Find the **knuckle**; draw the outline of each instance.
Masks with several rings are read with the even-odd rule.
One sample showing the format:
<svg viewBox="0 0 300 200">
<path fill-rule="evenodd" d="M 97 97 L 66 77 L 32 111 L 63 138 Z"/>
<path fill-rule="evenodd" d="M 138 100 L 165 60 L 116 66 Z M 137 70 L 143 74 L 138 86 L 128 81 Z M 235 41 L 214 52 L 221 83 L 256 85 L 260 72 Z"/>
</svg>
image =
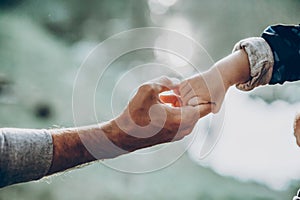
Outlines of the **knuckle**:
<svg viewBox="0 0 300 200">
<path fill-rule="evenodd" d="M 148 84 L 144 84 L 139 87 L 138 92 L 146 93 L 151 91 L 155 89 L 154 88 L 153 84 L 149 83 Z"/>
<path fill-rule="evenodd" d="M 164 75 L 160 77 L 161 80 L 165 80 L 170 81 L 170 79 L 166 76 Z"/>
<path fill-rule="evenodd" d="M 170 78 L 166 76 L 162 76 L 158 79 L 160 80 L 160 84 L 165 87 L 167 87 L 172 84 L 172 82 Z"/>
</svg>

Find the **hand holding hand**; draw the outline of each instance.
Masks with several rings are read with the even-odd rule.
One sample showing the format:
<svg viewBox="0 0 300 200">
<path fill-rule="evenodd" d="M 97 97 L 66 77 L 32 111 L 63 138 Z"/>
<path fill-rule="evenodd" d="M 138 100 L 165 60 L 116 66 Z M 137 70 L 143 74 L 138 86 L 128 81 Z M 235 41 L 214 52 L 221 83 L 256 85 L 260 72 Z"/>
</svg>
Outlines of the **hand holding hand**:
<svg viewBox="0 0 300 200">
<path fill-rule="evenodd" d="M 202 104 L 201 110 L 203 113 L 207 113 L 211 112 L 216 113 L 220 110 L 226 93 L 229 87 L 235 84 L 239 83 L 243 83 L 247 81 L 250 77 L 249 64 L 247 55 L 244 50 L 239 50 L 222 59 L 215 64 L 210 70 L 202 74 L 197 75 L 189 78 L 180 83 L 179 87 L 174 90 L 177 95 L 181 97 L 182 105 L 198 106 Z M 174 105 L 175 98 L 167 97 L 165 101 L 172 102 Z M 202 110 L 205 106 L 206 110 Z"/>
<path fill-rule="evenodd" d="M 181 139 L 192 131 L 201 114 L 202 116 L 206 113 L 199 112 L 200 108 L 191 106 L 173 107 L 166 104 L 160 99 L 159 94 L 162 92 L 178 87 L 172 80 L 166 77 L 161 77 L 161 78 L 154 80 L 139 87 L 138 92 L 129 103 L 127 107 L 121 115 L 114 120 L 114 124 L 122 134 L 119 134 L 118 140 L 113 142 L 124 150 L 131 151 L 141 148 L 151 146 L 162 143 Z"/>
<path fill-rule="evenodd" d="M 205 73 L 194 76 L 183 81 L 180 85 L 177 92 L 181 97 L 183 105 L 197 106 L 198 105 L 211 105 L 207 107 L 207 112 L 211 112 L 216 113 L 220 110 L 225 95 L 229 87 L 229 85 L 224 84 L 224 82 L 218 70 L 219 69 L 213 69 Z"/>
<path fill-rule="evenodd" d="M 197 109 L 199 113 L 202 113 L 201 118 L 211 112 L 216 113 L 220 110 L 225 95 L 230 85 L 224 85 L 222 78 L 216 68 L 212 70 L 205 73 L 196 75 L 185 80 L 180 83 L 177 88 L 174 89 L 175 95 L 162 95 L 161 98 L 164 102 L 170 103 L 174 106 L 192 106 Z"/>
</svg>

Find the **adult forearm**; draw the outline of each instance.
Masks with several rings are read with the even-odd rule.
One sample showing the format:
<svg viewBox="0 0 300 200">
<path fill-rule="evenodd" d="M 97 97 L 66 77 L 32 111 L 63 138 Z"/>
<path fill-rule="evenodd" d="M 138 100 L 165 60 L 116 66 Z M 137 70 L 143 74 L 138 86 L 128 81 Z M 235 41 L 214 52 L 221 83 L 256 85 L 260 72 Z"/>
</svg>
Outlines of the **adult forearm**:
<svg viewBox="0 0 300 200">
<path fill-rule="evenodd" d="M 88 162 L 92 161 L 94 160 L 92 156 L 84 146 L 82 142 L 81 141 L 78 130 L 74 128 L 70 129 L 56 130 L 51 131 L 52 136 L 53 146 L 53 157 L 51 166 L 47 174 L 48 175 L 65 170 L 72 167 Z"/>
<path fill-rule="evenodd" d="M 100 124 L 90 126 L 75 128 L 44 130 L 18 129 L 0 129 L 0 187 L 22 182 L 40 179 L 44 176 L 63 171 L 94 160 L 111 158 L 143 148 L 167 142 L 174 141 L 181 139 L 192 131 L 198 119 L 199 115 L 198 109 L 189 106 L 180 108 L 173 108 L 162 103 L 159 97 L 160 93 L 174 87 L 175 83 L 166 77 L 162 77 L 139 87 L 137 94 L 134 96 L 125 109 L 118 117 L 110 121 Z"/>
<path fill-rule="evenodd" d="M 113 158 L 126 152 L 121 150 L 114 145 L 113 141 L 117 140 L 118 135 L 122 133 L 117 128 L 113 127 L 113 121 L 109 121 L 101 124 L 77 128 L 59 129 L 52 131 L 53 147 L 53 157 L 52 164 L 49 170 L 48 175 L 58 172 L 86 163 L 94 161 L 100 159 Z"/>
<path fill-rule="evenodd" d="M 158 144 L 171 141 L 176 133 L 177 132 L 166 134 L 159 134 L 159 133 L 149 137 L 137 137 L 130 134 L 134 132 L 141 135 L 143 134 L 142 130 L 134 130 L 138 125 L 132 125 L 126 126 L 131 123 L 126 121 L 130 118 L 126 116 L 118 118 L 118 120 L 112 120 L 101 124 L 83 127 L 75 128 L 52 130 L 53 148 L 53 157 L 51 166 L 47 175 L 66 170 L 70 168 L 97 160 L 112 158 L 143 148 L 152 146 Z M 170 132 L 162 127 L 161 132 Z M 150 127 L 148 131 L 151 132 Z"/>
</svg>

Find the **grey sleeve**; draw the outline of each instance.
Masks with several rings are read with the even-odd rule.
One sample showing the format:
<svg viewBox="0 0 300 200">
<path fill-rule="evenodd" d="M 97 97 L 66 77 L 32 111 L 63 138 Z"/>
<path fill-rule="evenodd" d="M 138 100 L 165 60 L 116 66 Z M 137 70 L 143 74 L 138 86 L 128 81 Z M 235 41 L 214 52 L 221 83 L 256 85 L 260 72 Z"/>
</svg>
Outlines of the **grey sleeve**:
<svg viewBox="0 0 300 200">
<path fill-rule="evenodd" d="M 2 128 L 0 131 L 0 188 L 6 186 L 17 183 L 25 182 L 39 179 L 46 175 L 50 167 L 52 161 L 53 151 L 52 136 L 48 130 L 21 129 L 9 128 Z"/>
</svg>

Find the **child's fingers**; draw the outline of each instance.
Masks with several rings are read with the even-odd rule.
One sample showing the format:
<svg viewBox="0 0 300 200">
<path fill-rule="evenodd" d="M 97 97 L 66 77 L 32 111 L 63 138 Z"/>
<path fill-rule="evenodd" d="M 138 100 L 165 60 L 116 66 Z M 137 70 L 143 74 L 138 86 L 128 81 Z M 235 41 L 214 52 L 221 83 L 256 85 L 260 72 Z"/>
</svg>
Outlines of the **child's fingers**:
<svg viewBox="0 0 300 200">
<path fill-rule="evenodd" d="M 202 104 L 207 104 L 211 102 L 201 100 L 199 97 L 192 97 L 192 98 L 188 100 L 187 105 L 192 106 L 196 106 Z"/>
<path fill-rule="evenodd" d="M 214 106 L 214 105 L 210 103 L 205 103 L 207 104 L 201 104 L 194 107 L 195 110 L 196 108 L 198 115 L 199 119 L 205 116 L 211 112 L 212 112 L 212 106 Z"/>
<path fill-rule="evenodd" d="M 191 85 L 186 81 L 181 83 L 179 88 L 179 92 L 182 97 L 184 97 L 189 93 L 191 93 L 192 89 Z"/>
<path fill-rule="evenodd" d="M 163 103 L 167 103 L 172 104 L 172 106 L 176 107 L 180 107 L 181 105 L 181 101 L 179 97 L 175 95 L 162 95 L 164 94 L 160 95 L 160 99 Z"/>
</svg>

